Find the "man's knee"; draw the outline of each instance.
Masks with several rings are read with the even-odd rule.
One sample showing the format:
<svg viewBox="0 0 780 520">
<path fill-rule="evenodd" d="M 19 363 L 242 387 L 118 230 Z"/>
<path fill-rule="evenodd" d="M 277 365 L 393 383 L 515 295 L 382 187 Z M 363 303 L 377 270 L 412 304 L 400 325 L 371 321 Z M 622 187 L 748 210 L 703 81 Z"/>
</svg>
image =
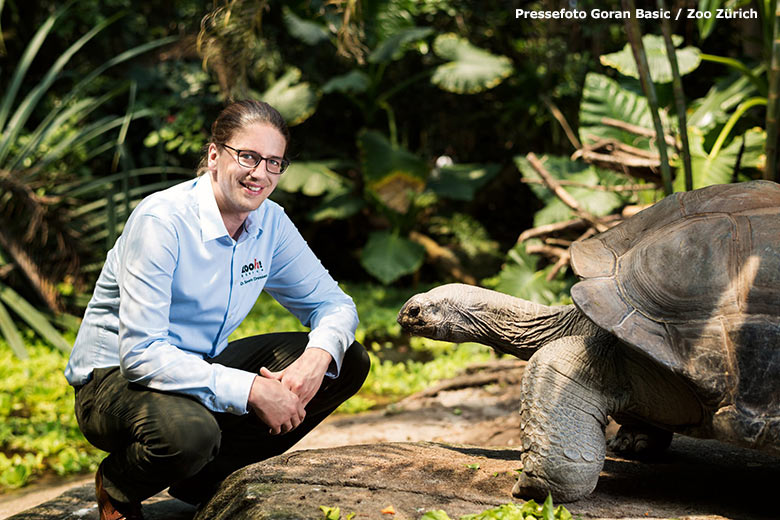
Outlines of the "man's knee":
<svg viewBox="0 0 780 520">
<path fill-rule="evenodd" d="M 339 378 L 346 378 L 345 382 L 349 387 L 352 393 L 356 393 L 360 388 L 364 382 L 370 369 L 370 359 L 366 350 L 361 344 L 355 341 L 346 352 L 342 365 Z"/>
<path fill-rule="evenodd" d="M 169 478 L 178 479 L 185 478 L 196 473 L 219 453 L 221 438 L 221 432 L 218 423 L 212 415 L 204 407 L 201 413 L 190 414 L 186 416 L 175 411 L 168 417 L 163 417 L 157 432 L 142 441 L 144 445 L 144 456 L 150 462 L 151 466 L 157 468 Z"/>
</svg>

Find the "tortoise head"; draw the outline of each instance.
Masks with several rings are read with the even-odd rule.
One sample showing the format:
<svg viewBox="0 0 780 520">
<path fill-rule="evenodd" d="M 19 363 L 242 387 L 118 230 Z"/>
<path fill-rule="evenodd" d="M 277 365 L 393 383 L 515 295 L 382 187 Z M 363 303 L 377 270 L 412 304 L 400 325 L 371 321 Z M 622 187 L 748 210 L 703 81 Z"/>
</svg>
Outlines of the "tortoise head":
<svg viewBox="0 0 780 520">
<path fill-rule="evenodd" d="M 458 342 L 473 341 L 473 335 L 468 332 L 468 325 L 474 320 L 469 318 L 473 313 L 471 306 L 474 300 L 472 296 L 473 287 L 462 284 L 448 284 L 413 296 L 404 304 L 398 314 L 397 321 L 405 331 L 411 334 L 439 340 Z"/>
</svg>

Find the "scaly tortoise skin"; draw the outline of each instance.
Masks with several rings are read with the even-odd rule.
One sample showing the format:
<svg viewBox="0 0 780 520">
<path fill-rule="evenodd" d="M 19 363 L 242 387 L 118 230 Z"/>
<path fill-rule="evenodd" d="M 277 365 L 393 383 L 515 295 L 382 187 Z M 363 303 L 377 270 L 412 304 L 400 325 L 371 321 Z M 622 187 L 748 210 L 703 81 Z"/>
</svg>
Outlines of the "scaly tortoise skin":
<svg viewBox="0 0 780 520">
<path fill-rule="evenodd" d="M 609 414 L 624 426 L 618 440 L 627 451 L 667 447 L 673 432 L 723 441 L 780 454 L 780 186 L 767 180 L 714 186 L 670 196 L 606 232 L 571 246 L 573 271 L 582 279 L 571 290 L 574 306 L 543 306 L 481 288 L 457 284 L 446 285 L 412 297 L 399 312 L 399 323 L 411 333 L 448 341 L 476 341 L 529 361 L 522 383 L 521 426 L 523 472 L 512 493 L 520 497 L 544 498 L 549 491 L 557 501 L 573 501 L 594 490 L 605 456 L 604 428 Z"/>
</svg>

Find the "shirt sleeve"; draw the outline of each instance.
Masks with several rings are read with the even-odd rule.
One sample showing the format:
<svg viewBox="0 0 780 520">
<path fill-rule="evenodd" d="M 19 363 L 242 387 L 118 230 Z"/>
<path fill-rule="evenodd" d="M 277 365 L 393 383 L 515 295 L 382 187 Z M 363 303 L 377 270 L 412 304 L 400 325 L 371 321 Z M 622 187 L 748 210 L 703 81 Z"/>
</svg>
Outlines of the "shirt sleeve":
<svg viewBox="0 0 780 520">
<path fill-rule="evenodd" d="M 169 316 L 172 294 L 173 277 L 179 258 L 179 241 L 173 225 L 149 214 L 142 214 L 125 230 L 126 238 L 119 262 L 120 266 L 119 344 L 121 373 L 128 380 L 154 389 L 194 396 L 212 411 L 239 414 L 246 413 L 249 393 L 255 374 L 248 372 L 207 362 L 198 355 L 184 350 L 172 342 L 169 333 Z"/>
<path fill-rule="evenodd" d="M 300 320 L 303 325 L 311 328 L 307 348 L 319 348 L 328 352 L 333 360 L 326 375 L 336 378 L 340 372 L 345 352 L 355 340 L 355 332 L 358 322 L 358 316 L 353 300 L 341 290 L 338 285 L 311 250 L 287 214 L 283 213 L 274 232 L 278 238 L 272 258 L 270 273 L 265 288 L 268 293 Z"/>
</svg>

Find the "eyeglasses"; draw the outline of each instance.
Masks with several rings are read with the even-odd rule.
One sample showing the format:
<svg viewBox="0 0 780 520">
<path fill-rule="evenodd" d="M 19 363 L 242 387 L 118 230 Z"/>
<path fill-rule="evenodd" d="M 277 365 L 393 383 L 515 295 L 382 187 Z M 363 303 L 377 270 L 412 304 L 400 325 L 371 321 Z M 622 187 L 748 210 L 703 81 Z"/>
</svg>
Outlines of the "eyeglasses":
<svg viewBox="0 0 780 520">
<path fill-rule="evenodd" d="M 290 163 L 288 159 L 284 158 L 280 159 L 275 157 L 264 157 L 254 151 L 237 149 L 231 147 L 224 143 L 221 143 L 222 146 L 236 153 L 236 161 L 240 166 L 251 169 L 257 167 L 261 161 L 265 160 L 265 168 L 268 173 L 281 174 L 286 170 Z"/>
</svg>

